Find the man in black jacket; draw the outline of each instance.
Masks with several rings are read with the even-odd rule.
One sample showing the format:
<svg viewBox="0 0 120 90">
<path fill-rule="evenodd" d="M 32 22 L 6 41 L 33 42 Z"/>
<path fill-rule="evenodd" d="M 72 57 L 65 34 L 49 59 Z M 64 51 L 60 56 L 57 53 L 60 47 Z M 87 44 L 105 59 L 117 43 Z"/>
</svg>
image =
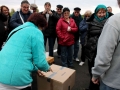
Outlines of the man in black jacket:
<svg viewBox="0 0 120 90">
<path fill-rule="evenodd" d="M 75 21 L 76 24 L 78 28 L 79 29 L 79 24 L 83 19 L 80 13 L 81 9 L 79 7 L 75 7 L 74 10 L 73 14 L 71 16 Z M 78 57 L 79 47 L 79 30 L 75 33 L 75 38 L 74 51 L 73 58 L 74 60 L 79 61 Z"/>
<path fill-rule="evenodd" d="M 51 9 L 51 4 L 48 2 L 47 1 L 44 5 L 45 10 L 43 12 L 39 12 L 43 15 L 44 15 L 44 16 L 46 19 L 48 23 L 48 26 L 43 30 L 44 40 L 45 48 L 46 46 L 47 41 L 48 39 L 49 52 L 49 56 L 53 56 L 53 51 L 56 37 L 56 21 L 57 17 L 56 16 L 56 12 L 52 10 Z"/>
<path fill-rule="evenodd" d="M 61 19 L 63 6 L 61 5 L 57 5 L 56 8 L 57 6 L 56 10 L 56 14 L 57 18 L 56 25 L 59 19 L 60 17 Z M 61 48 L 59 44 L 58 45 L 57 50 L 58 58 L 62 57 L 61 56 Z M 58 38 L 57 37 L 57 39 L 58 39 Z"/>
</svg>

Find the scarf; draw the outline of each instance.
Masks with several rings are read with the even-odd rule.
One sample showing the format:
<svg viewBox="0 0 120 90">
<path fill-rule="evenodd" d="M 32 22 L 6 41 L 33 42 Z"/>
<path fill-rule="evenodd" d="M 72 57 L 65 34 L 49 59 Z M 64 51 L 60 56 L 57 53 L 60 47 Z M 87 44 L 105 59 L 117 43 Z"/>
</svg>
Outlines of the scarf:
<svg viewBox="0 0 120 90">
<path fill-rule="evenodd" d="M 95 10 L 95 16 L 94 16 L 97 21 L 100 22 L 101 22 L 109 17 L 109 12 L 108 14 L 107 7 L 104 5 L 101 4 L 97 6 Z M 99 18 L 97 15 L 97 14 L 100 9 L 104 9 L 106 12 L 106 14 L 103 18 Z"/>
</svg>

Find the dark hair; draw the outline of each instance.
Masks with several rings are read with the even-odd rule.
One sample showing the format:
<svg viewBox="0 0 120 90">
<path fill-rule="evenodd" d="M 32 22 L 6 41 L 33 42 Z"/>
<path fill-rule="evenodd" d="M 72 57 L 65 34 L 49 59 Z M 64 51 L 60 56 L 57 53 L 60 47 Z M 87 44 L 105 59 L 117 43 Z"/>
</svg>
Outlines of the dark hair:
<svg viewBox="0 0 120 90">
<path fill-rule="evenodd" d="M 44 6 L 47 5 L 51 6 L 50 2 L 46 2 L 44 5 Z"/>
<path fill-rule="evenodd" d="M 34 23 L 35 25 L 42 28 L 46 28 L 47 26 L 47 22 L 43 15 L 42 15 L 39 13 L 35 13 L 31 14 L 27 21 Z"/>
<path fill-rule="evenodd" d="M 23 0 L 21 3 L 21 5 L 25 3 L 28 4 L 30 3 L 26 0 Z"/>
<path fill-rule="evenodd" d="M 63 14 L 65 11 L 69 11 L 70 12 L 69 8 L 65 7 L 63 10 Z"/>
<path fill-rule="evenodd" d="M 3 5 L 2 5 L 0 9 L 1 13 L 2 12 L 4 7 L 8 9 L 9 12 L 9 8 L 7 6 Z"/>
<path fill-rule="evenodd" d="M 4 7 L 8 9 L 9 12 L 9 8 L 7 6 L 3 5 L 0 7 L 1 14 L 2 12 L 3 14 L 3 9 Z M 10 17 L 10 12 L 8 14 Z"/>
</svg>

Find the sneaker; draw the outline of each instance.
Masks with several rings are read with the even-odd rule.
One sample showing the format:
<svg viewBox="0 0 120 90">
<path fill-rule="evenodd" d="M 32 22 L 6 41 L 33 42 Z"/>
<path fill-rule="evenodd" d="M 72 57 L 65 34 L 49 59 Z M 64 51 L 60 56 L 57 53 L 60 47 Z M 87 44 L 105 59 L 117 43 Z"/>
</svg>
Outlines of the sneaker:
<svg viewBox="0 0 120 90">
<path fill-rule="evenodd" d="M 82 62 L 82 61 L 78 64 L 81 66 L 86 62 Z"/>
<path fill-rule="evenodd" d="M 77 58 L 74 60 L 79 62 L 80 60 Z"/>
</svg>

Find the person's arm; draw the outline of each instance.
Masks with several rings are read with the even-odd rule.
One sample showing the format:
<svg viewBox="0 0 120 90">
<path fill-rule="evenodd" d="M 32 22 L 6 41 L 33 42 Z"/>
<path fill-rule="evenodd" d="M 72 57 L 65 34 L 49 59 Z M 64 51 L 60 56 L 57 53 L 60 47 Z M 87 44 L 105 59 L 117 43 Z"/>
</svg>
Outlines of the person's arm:
<svg viewBox="0 0 120 90">
<path fill-rule="evenodd" d="M 44 46 L 44 41 L 42 31 L 41 33 L 35 34 L 33 38 L 32 39 L 32 51 L 33 59 L 33 63 L 37 71 L 39 68 L 39 70 L 44 71 L 48 71 L 50 68 L 48 63 L 46 59 L 45 51 Z"/>
<path fill-rule="evenodd" d="M 79 25 L 79 28 L 80 32 L 86 32 L 88 28 L 88 26 L 85 20 L 82 20 Z"/>
<path fill-rule="evenodd" d="M 94 81 L 96 80 L 104 73 L 109 69 L 111 65 L 110 63 L 112 59 L 112 57 L 114 53 L 115 48 L 117 45 L 119 41 L 118 42 L 119 38 L 118 40 L 119 36 L 119 31 L 111 25 L 108 23 L 107 22 L 103 28 L 103 30 L 98 41 L 97 54 L 95 60 L 95 65 L 92 69 L 92 72 Z"/>
<path fill-rule="evenodd" d="M 12 16 L 10 20 L 10 26 L 13 28 L 15 28 L 19 26 L 20 25 L 22 24 L 17 23 L 18 18 L 17 17 L 19 16 L 18 12 L 15 12 Z"/>
<path fill-rule="evenodd" d="M 75 33 L 76 32 L 78 31 L 78 28 L 74 20 L 73 21 L 72 23 L 74 24 L 72 28 L 71 26 L 71 32 Z"/>
</svg>

